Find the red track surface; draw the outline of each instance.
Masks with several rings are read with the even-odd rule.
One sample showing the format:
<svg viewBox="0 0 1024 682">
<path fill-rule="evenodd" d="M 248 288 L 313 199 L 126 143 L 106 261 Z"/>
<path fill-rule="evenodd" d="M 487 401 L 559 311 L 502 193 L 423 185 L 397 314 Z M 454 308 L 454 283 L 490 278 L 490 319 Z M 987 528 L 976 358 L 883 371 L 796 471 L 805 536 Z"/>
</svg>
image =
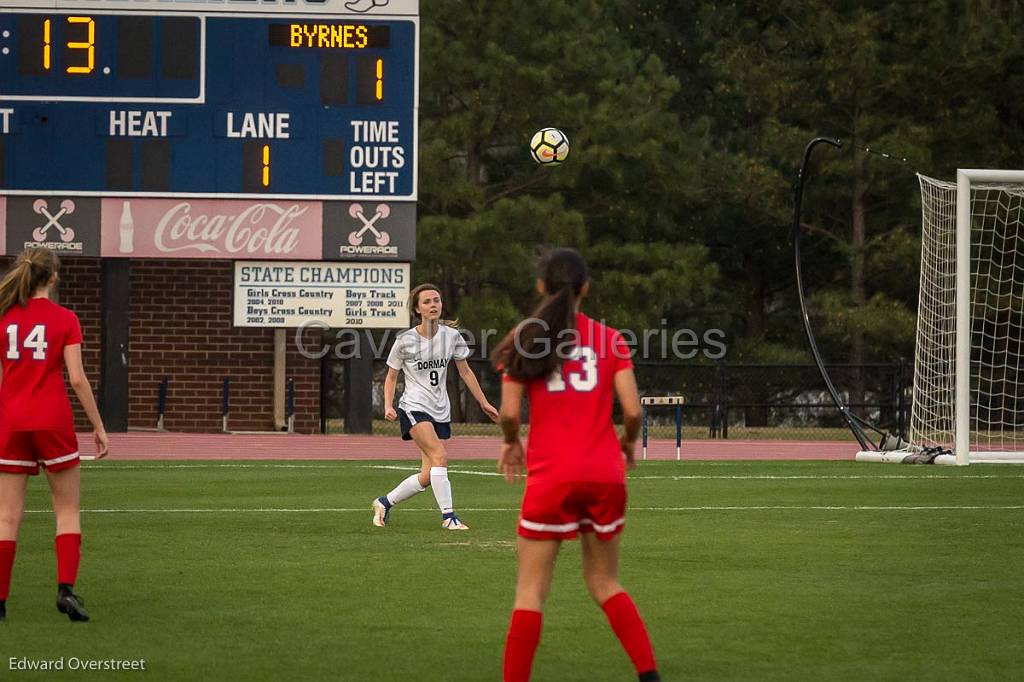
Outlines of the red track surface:
<svg viewBox="0 0 1024 682">
<path fill-rule="evenodd" d="M 269 460 L 319 460 L 418 459 L 419 453 L 413 444 L 392 436 L 268 434 L 204 434 L 132 432 L 110 434 L 111 453 L 106 461 L 127 460 L 189 460 L 196 459 L 219 460 L 246 459 Z M 856 443 L 829 441 L 775 441 L 695 440 L 682 443 L 682 460 L 852 460 L 858 449 Z M 496 459 L 500 446 L 500 439 L 488 437 L 456 437 L 446 443 L 451 459 Z M 651 440 L 648 450 L 649 459 L 663 460 L 675 458 L 675 440 Z M 80 451 L 84 456 L 95 452 L 90 433 L 80 433 Z"/>
</svg>

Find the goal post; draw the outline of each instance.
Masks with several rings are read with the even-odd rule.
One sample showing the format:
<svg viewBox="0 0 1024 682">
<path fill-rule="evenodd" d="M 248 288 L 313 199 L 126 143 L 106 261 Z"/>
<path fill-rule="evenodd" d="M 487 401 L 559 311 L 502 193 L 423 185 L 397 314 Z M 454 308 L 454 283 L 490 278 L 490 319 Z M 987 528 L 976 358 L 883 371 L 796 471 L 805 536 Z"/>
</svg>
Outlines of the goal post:
<svg viewBox="0 0 1024 682">
<path fill-rule="evenodd" d="M 971 289 L 972 227 L 972 188 L 989 182 L 996 186 L 990 190 L 980 186 L 978 191 L 991 191 L 1006 195 L 1006 203 L 1000 206 L 1005 209 L 1005 221 L 1000 221 L 997 209 L 995 223 L 1005 226 L 1004 242 L 1012 240 L 1010 244 L 1014 256 L 1022 250 L 1021 205 L 1024 201 L 1024 171 L 1007 171 L 968 169 L 957 172 L 957 209 L 956 232 L 957 282 L 956 313 L 956 395 L 954 451 L 957 465 L 967 465 L 971 459 L 971 359 L 972 333 L 971 304 L 974 297 Z M 986 458 L 1003 458 L 1024 460 L 1024 453 L 1017 451 L 1000 452 L 992 450 L 980 451 L 974 456 L 981 460 Z M 1015 261 L 1010 272 L 1011 300 L 1009 305 L 1013 305 L 1014 289 L 1024 285 L 1017 272 Z M 1016 342 L 1018 356 L 1017 369 L 1021 350 L 1020 328 L 1013 329 L 1012 323 L 1007 323 L 1011 331 L 1017 331 L 1015 338 L 1008 337 L 1008 344 Z M 1007 425 L 1012 429 L 1012 441 L 1016 445 L 1018 424 L 1016 420 Z M 1012 408 L 1015 417 L 1020 413 L 1016 401 L 1022 397 L 1015 392 Z M 1016 388 L 1016 375 L 1012 380 Z"/>
<path fill-rule="evenodd" d="M 971 462 L 1024 462 L 1024 171 L 959 169 L 955 184 L 919 175 L 922 200 L 922 230 L 921 269 L 910 441 L 915 450 L 935 447 L 952 450 L 955 457 L 943 456 L 935 461 L 965 465 Z M 898 455 L 877 458 L 862 452 L 857 459 L 892 462 Z"/>
</svg>

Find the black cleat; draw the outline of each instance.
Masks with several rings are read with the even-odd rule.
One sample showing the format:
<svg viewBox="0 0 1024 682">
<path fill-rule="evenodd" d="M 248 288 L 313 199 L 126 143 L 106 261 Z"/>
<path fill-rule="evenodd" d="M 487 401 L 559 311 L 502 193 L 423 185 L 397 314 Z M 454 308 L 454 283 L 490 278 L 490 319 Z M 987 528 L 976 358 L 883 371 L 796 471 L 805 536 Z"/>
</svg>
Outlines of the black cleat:
<svg viewBox="0 0 1024 682">
<path fill-rule="evenodd" d="M 656 669 L 646 672 L 639 675 L 639 682 L 661 682 L 661 679 Z"/>
<path fill-rule="evenodd" d="M 4 600 L 0 600 L 0 622 L 4 621 L 6 617 L 6 603 Z"/>
<path fill-rule="evenodd" d="M 84 600 L 80 597 L 73 594 L 69 589 L 63 588 L 58 591 L 56 606 L 58 611 L 67 615 L 71 621 L 89 621 L 89 616 L 84 607 Z"/>
</svg>

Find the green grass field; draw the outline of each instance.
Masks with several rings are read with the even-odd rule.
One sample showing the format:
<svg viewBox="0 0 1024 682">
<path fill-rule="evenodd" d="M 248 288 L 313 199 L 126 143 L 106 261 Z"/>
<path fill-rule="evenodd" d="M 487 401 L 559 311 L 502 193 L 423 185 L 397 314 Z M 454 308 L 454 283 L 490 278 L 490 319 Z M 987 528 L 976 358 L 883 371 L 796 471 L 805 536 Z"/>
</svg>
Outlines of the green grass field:
<svg viewBox="0 0 1024 682">
<path fill-rule="evenodd" d="M 396 510 L 387 529 L 371 527 L 369 502 L 407 474 L 403 462 L 217 463 L 86 463 L 83 468 L 84 558 L 78 586 L 94 618 L 88 624 L 71 624 L 53 606 L 52 518 L 44 480 L 32 480 L 6 621 L 0 624 L 0 677 L 7 679 L 97 679 L 114 673 L 9 673 L 10 659 L 145 659 L 147 680 L 498 680 L 515 573 L 514 531 L 520 487 L 508 487 L 485 461 L 451 466 L 456 504 L 471 532 L 443 532 L 429 491 Z M 921 468 L 843 463 L 646 463 L 632 475 L 621 577 L 645 616 L 665 680 L 986 680 L 1019 678 L 1024 672 L 1024 470 L 1010 467 Z M 533 678 L 587 682 L 635 679 L 631 666 L 581 583 L 578 543 L 565 544 L 555 579 Z"/>
</svg>

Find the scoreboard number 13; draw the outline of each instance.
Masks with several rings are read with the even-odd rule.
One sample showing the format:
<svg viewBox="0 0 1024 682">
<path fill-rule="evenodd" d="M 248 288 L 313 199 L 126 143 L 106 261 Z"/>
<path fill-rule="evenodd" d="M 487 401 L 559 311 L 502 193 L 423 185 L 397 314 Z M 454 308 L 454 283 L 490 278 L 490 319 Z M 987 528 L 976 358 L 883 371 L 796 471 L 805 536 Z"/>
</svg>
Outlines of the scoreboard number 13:
<svg viewBox="0 0 1024 682">
<path fill-rule="evenodd" d="M 70 30 L 76 28 L 84 29 L 83 40 L 67 40 L 65 46 L 68 51 L 75 50 L 85 51 L 86 55 L 80 55 L 84 60 L 86 64 L 70 65 L 65 69 L 68 74 L 90 74 L 94 70 L 95 58 L 95 22 L 91 17 L 81 16 L 67 16 L 65 19 Z M 43 71 L 49 71 L 52 67 L 52 47 L 51 43 L 52 29 L 52 19 L 47 18 L 43 21 L 42 50 L 41 58 Z"/>
</svg>

